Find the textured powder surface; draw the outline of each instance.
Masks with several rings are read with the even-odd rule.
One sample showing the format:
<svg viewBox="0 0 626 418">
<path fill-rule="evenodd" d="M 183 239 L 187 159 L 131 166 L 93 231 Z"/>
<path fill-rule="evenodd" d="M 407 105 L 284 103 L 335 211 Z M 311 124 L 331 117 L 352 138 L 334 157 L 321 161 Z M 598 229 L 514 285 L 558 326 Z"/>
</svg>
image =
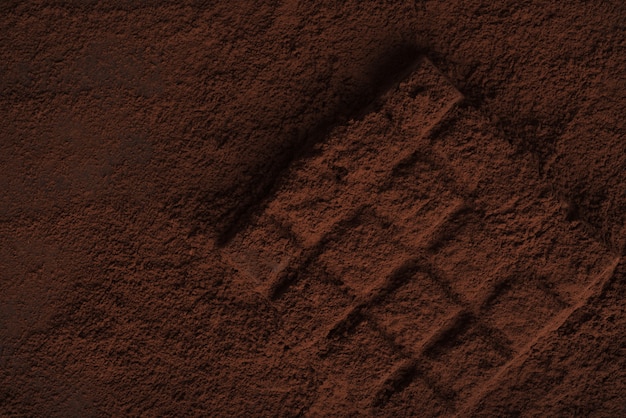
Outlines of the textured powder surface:
<svg viewBox="0 0 626 418">
<path fill-rule="evenodd" d="M 0 304 L 0 416 L 623 416 L 626 412 L 626 268 L 624 262 L 626 239 L 626 5 L 621 1 L 588 2 L 528 1 L 234 1 L 6 1 L 0 3 Z"/>
</svg>

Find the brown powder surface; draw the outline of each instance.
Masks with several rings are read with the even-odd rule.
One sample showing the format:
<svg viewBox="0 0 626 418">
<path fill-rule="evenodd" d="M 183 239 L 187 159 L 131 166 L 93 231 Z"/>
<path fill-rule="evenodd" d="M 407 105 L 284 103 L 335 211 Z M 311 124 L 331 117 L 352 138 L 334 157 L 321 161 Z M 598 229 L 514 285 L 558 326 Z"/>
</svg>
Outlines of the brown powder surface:
<svg viewBox="0 0 626 418">
<path fill-rule="evenodd" d="M 257 1 L 4 1 L 0 5 L 0 372 L 0 416 L 106 417 L 111 416 L 626 416 L 626 226 L 626 2 L 540 1 Z"/>
</svg>

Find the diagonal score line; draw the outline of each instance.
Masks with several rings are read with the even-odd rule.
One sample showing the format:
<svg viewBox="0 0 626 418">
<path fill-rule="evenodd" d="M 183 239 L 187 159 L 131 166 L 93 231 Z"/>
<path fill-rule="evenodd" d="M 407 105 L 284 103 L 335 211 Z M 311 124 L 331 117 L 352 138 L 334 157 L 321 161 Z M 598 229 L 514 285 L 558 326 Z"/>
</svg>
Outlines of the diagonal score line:
<svg viewBox="0 0 626 418">
<path fill-rule="evenodd" d="M 622 261 L 622 257 L 617 257 L 614 261 L 601 272 L 590 285 L 585 288 L 579 295 L 577 303 L 563 310 L 549 321 L 518 353 L 506 363 L 500 367 L 496 374 L 474 391 L 474 395 L 469 401 L 465 408 L 456 415 L 460 417 L 469 416 L 478 408 L 481 401 L 491 393 L 496 390 L 499 383 L 511 369 L 524 363 L 531 354 L 534 347 L 541 341 L 561 328 L 573 314 L 588 304 L 595 297 L 599 295 L 612 283 L 615 278 L 615 272 Z"/>
<path fill-rule="evenodd" d="M 425 136 L 463 97 L 454 87 L 425 56 L 421 56 L 410 63 L 405 70 L 400 72 L 396 79 L 381 93 L 376 102 L 392 100 L 397 92 L 403 101 L 405 92 L 400 94 L 400 85 L 409 79 L 413 83 L 423 78 L 425 83 L 435 90 L 445 91 L 445 100 L 433 101 L 428 94 L 428 87 L 418 105 L 427 108 L 434 105 L 435 109 L 425 112 L 426 116 L 422 121 L 421 136 Z M 247 260 L 247 253 L 255 252 L 259 255 L 272 251 L 272 246 L 256 249 L 258 242 L 244 242 L 247 234 L 256 229 L 267 229 L 264 225 L 272 215 L 267 213 L 267 204 L 259 202 L 259 207 L 255 209 L 256 215 L 247 217 L 246 222 L 221 246 L 225 261 L 242 273 L 253 282 L 263 280 L 255 277 L 255 272 L 247 265 L 256 261 Z M 284 224 L 278 228 L 289 233 L 291 240 L 304 245 L 292 251 L 293 257 L 285 258 L 281 255 L 270 261 L 266 265 L 276 265 L 277 273 L 271 280 L 269 295 L 272 298 L 280 294 L 285 285 L 292 281 L 286 272 L 298 270 L 298 264 L 311 258 L 310 255 L 316 252 L 308 247 L 319 247 L 320 236 L 324 236 L 325 231 L 319 231 L 316 237 L 299 236 L 294 230 Z M 400 147 L 401 153 L 388 161 L 381 157 L 382 151 L 378 156 L 378 163 L 385 168 L 377 176 L 381 178 L 375 181 L 378 185 L 373 192 L 367 191 L 367 185 L 356 184 L 346 189 L 351 193 L 355 193 L 354 188 L 363 189 L 365 199 L 362 203 L 375 207 L 380 184 L 391 175 L 396 166 L 416 151 L 416 144 L 404 144 Z M 289 176 L 287 170 L 281 174 L 281 183 L 286 184 L 292 183 L 293 188 L 298 189 L 298 169 L 294 169 L 294 176 Z M 290 196 L 275 189 L 267 198 L 273 202 L 286 203 Z M 291 215 L 300 222 L 307 218 L 296 210 Z M 348 212 L 351 212 L 349 206 L 354 203 L 347 199 L 344 203 Z M 372 113 L 376 106 L 371 104 L 365 110 Z M 324 223 L 328 225 L 343 221 L 339 219 Z M 272 232 L 268 230 L 269 235 L 264 238 L 271 240 Z M 331 153 L 329 159 L 333 160 L 338 157 Z M 273 224 L 281 224 L 279 220 L 273 219 Z M 342 216 L 350 216 L 345 212 Z M 426 236 L 431 232 L 425 231 Z M 305 158 L 304 154 L 298 158 Z"/>
</svg>

